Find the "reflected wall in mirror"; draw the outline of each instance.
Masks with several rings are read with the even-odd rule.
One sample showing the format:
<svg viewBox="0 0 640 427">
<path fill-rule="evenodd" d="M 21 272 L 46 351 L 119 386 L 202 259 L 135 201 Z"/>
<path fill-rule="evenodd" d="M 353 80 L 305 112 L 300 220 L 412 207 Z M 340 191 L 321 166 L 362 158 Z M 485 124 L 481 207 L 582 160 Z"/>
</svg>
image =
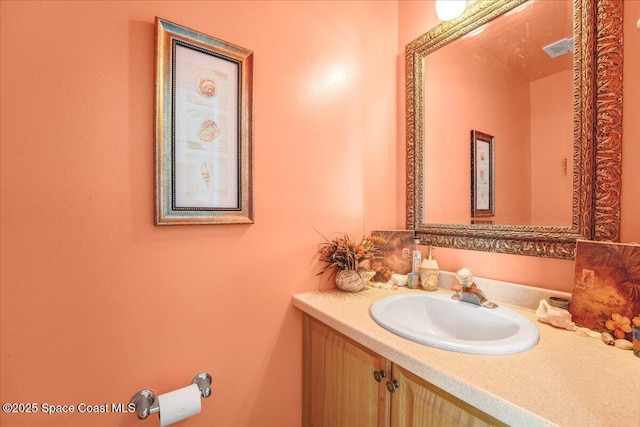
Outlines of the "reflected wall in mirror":
<svg viewBox="0 0 640 427">
<path fill-rule="evenodd" d="M 500 0 L 473 2 L 459 18 L 441 24 L 412 42 L 406 47 L 407 122 L 407 226 L 420 236 L 424 244 L 498 252 L 573 259 L 576 239 L 618 240 L 619 217 L 622 72 L 622 0 Z M 479 221 L 470 214 L 472 171 L 469 152 L 469 133 L 471 129 L 488 130 L 495 136 L 495 207 L 493 216 Z"/>
<path fill-rule="evenodd" d="M 542 48 L 555 42 L 573 38 L 572 0 L 539 0 L 527 2 L 471 32 L 428 54 L 423 58 L 424 118 L 424 172 L 425 181 L 424 220 L 428 223 L 471 223 L 469 197 L 451 198 L 450 194 L 464 194 L 469 192 L 470 173 L 468 152 L 470 128 L 490 131 L 499 142 L 496 147 L 496 166 L 494 223 L 509 225 L 570 225 L 572 206 L 572 168 L 563 166 L 572 164 L 573 132 L 573 45 L 552 59 Z M 440 176 L 447 176 L 447 186 L 438 185 Z"/>
</svg>

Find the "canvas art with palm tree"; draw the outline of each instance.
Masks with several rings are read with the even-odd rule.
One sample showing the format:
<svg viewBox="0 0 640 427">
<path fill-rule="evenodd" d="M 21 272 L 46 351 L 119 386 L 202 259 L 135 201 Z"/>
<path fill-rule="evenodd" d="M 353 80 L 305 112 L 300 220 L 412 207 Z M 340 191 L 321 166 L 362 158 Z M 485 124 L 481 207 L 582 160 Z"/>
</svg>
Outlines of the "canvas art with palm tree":
<svg viewBox="0 0 640 427">
<path fill-rule="evenodd" d="M 570 307 L 574 323 L 598 331 L 609 332 L 617 338 L 630 339 L 633 324 L 640 327 L 640 245 L 589 241 L 578 241 L 577 245 L 572 299 Z"/>
</svg>

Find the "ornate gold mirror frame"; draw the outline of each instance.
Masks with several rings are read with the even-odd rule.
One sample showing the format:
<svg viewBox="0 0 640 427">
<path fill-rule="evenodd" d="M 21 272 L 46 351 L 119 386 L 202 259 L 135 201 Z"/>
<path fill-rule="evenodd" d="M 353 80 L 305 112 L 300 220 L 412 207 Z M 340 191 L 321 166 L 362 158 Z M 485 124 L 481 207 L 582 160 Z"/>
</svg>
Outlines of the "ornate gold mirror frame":
<svg viewBox="0 0 640 427">
<path fill-rule="evenodd" d="M 425 245 L 554 258 L 571 259 L 575 257 L 576 240 L 581 239 L 619 241 L 620 223 L 622 104 L 623 22 L 623 0 L 574 0 L 574 34 L 576 42 L 574 53 L 574 140 L 573 209 L 571 226 L 534 226 L 470 224 L 429 224 L 424 222 L 424 184 L 423 180 L 424 160 L 424 115 L 423 58 L 431 52 L 462 36 L 521 4 L 527 0 L 505 0 L 491 1 L 481 0 L 469 6 L 462 16 L 452 21 L 444 22 L 406 46 L 407 179 L 406 223 L 408 229 L 412 229 Z"/>
</svg>

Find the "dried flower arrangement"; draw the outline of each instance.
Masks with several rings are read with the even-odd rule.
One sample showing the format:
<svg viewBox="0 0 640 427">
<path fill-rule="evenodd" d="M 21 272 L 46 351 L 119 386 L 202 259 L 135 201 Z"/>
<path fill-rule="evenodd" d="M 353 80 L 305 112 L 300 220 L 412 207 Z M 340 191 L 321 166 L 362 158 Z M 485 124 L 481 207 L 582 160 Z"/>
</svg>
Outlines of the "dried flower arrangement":
<svg viewBox="0 0 640 427">
<path fill-rule="evenodd" d="M 356 270 L 360 269 L 363 262 L 369 259 L 379 258 L 383 255 L 379 246 L 385 244 L 385 239 L 378 236 L 364 236 L 358 244 L 348 233 L 338 233 L 337 238 L 329 239 L 324 236 L 325 242 L 320 244 L 320 248 L 318 252 L 320 261 L 328 263 L 319 274 L 321 274 L 329 269 L 342 270 Z"/>
<path fill-rule="evenodd" d="M 384 238 L 376 236 L 364 236 L 359 243 L 346 233 L 338 233 L 338 236 L 330 240 L 324 236 L 325 242 L 321 243 L 318 252 L 320 261 L 327 263 L 319 274 L 329 270 L 336 274 L 335 280 L 338 288 L 344 291 L 356 292 L 362 289 L 365 285 L 375 274 L 371 260 L 383 257 L 383 252 L 380 247 L 386 242 Z"/>
</svg>

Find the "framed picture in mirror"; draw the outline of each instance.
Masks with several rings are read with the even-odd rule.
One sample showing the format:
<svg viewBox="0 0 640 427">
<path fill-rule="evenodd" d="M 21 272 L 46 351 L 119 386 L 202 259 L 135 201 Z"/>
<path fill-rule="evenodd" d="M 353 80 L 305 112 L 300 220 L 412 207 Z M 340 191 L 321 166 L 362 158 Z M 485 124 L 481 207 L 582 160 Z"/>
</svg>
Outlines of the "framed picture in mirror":
<svg viewBox="0 0 640 427">
<path fill-rule="evenodd" d="M 494 173 L 494 146 L 495 140 L 494 136 L 472 129 L 471 134 L 471 218 L 495 216 Z"/>
</svg>

